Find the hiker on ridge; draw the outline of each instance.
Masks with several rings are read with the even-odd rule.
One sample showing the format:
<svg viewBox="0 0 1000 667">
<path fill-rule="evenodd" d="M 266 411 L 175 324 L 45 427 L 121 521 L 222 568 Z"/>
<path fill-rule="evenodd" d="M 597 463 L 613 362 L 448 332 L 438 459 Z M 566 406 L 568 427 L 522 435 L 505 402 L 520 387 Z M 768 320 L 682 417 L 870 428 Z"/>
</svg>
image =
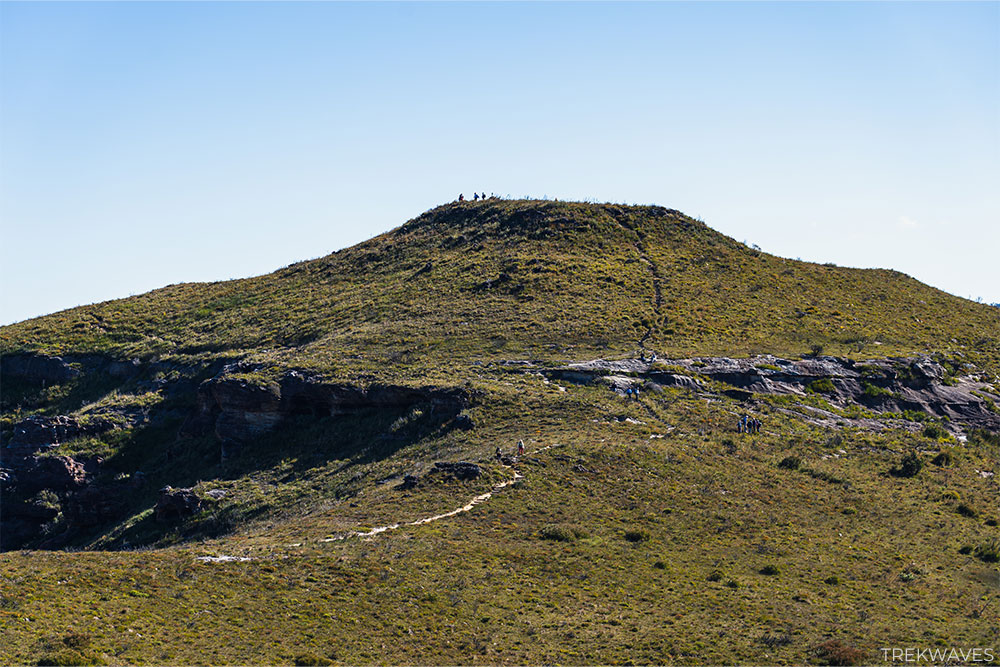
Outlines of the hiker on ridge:
<svg viewBox="0 0 1000 667">
<path fill-rule="evenodd" d="M 517 444 L 517 455 L 520 456 L 524 455 L 525 449 L 524 443 L 523 440 L 519 440 Z"/>
</svg>

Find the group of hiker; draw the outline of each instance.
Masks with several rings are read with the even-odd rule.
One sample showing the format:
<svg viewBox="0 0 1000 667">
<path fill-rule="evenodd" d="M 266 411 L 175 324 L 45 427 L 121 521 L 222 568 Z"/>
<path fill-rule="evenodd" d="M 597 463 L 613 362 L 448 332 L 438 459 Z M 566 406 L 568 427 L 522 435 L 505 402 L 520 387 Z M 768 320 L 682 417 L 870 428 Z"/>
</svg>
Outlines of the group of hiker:
<svg viewBox="0 0 1000 667">
<path fill-rule="evenodd" d="M 492 192 L 488 198 L 484 191 L 483 193 L 474 193 L 473 201 L 492 199 L 496 197 Z M 460 202 L 464 202 L 465 200 L 464 194 L 460 194 L 457 201 Z"/>
<path fill-rule="evenodd" d="M 640 391 L 639 387 L 634 387 L 630 386 L 625 389 L 625 396 L 626 400 L 631 400 L 638 401 L 640 397 Z"/>
<path fill-rule="evenodd" d="M 519 440 L 516 446 L 516 456 L 523 456 L 525 452 L 525 446 L 523 440 Z M 495 456 L 498 461 L 502 461 L 504 455 L 501 447 L 497 445 L 495 452 Z"/>
<path fill-rule="evenodd" d="M 738 433 L 756 434 L 760 432 L 761 425 L 761 421 L 754 417 L 744 414 L 740 419 L 738 423 Z"/>
</svg>

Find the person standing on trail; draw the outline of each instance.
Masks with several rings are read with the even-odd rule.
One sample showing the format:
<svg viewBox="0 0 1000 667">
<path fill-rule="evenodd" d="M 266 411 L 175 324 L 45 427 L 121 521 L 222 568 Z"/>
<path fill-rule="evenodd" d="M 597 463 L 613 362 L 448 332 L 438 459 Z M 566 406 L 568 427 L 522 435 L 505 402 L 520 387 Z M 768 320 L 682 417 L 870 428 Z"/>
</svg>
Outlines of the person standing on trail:
<svg viewBox="0 0 1000 667">
<path fill-rule="evenodd" d="M 523 440 L 519 440 L 517 444 L 517 455 L 520 456 L 524 455 L 525 449 L 524 443 Z"/>
<path fill-rule="evenodd" d="M 464 194 L 461 194 L 461 192 L 458 198 L 458 202 L 464 202 Z"/>
<path fill-rule="evenodd" d="M 637 386 L 634 390 L 634 397 L 636 401 L 638 401 L 640 396 L 640 390 Z"/>
<path fill-rule="evenodd" d="M 502 459 L 502 450 L 500 446 L 497 446 L 495 452 L 495 456 L 498 461 Z"/>
</svg>

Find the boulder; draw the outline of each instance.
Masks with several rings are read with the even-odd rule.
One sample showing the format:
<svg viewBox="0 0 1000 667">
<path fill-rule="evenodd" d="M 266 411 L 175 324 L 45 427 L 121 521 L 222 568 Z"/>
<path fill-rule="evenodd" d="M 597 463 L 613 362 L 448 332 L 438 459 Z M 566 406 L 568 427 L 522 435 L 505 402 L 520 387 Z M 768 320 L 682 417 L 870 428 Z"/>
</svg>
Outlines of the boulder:
<svg viewBox="0 0 1000 667">
<path fill-rule="evenodd" d="M 30 495 L 43 489 L 49 489 L 59 492 L 78 489 L 86 485 L 88 478 L 84 463 L 67 456 L 33 456 L 25 460 L 25 465 L 18 471 L 17 478 L 18 489 L 21 494 Z"/>
<path fill-rule="evenodd" d="M 201 509 L 201 499 L 195 494 L 191 488 L 183 489 L 177 489 L 167 486 L 160 490 L 160 495 L 155 507 L 155 519 L 159 522 L 169 522 L 179 520 L 193 515 Z"/>
<path fill-rule="evenodd" d="M 451 462 L 439 461 L 434 464 L 435 467 L 433 472 L 443 474 L 461 480 L 469 480 L 476 479 L 482 475 L 482 468 L 478 465 L 467 461 Z"/>
</svg>

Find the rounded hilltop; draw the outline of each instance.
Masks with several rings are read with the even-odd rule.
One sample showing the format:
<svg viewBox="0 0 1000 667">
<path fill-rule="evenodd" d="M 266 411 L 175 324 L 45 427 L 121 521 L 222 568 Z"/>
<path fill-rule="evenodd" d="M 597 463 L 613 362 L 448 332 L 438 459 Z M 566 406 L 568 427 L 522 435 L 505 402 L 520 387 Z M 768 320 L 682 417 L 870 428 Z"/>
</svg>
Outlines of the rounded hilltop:
<svg viewBox="0 0 1000 667">
<path fill-rule="evenodd" d="M 452 201 L 435 207 L 412 219 L 396 230 L 399 234 L 428 227 L 449 228 L 479 224 L 487 227 L 495 225 L 499 230 L 528 232 L 544 228 L 570 228 L 589 227 L 593 222 L 602 218 L 619 222 L 630 228 L 642 220 L 672 220 L 703 228 L 704 224 L 691 218 L 676 210 L 657 205 L 631 205 L 612 203 L 598 203 L 541 199 L 509 199 L 492 197 L 479 200 Z"/>
</svg>

